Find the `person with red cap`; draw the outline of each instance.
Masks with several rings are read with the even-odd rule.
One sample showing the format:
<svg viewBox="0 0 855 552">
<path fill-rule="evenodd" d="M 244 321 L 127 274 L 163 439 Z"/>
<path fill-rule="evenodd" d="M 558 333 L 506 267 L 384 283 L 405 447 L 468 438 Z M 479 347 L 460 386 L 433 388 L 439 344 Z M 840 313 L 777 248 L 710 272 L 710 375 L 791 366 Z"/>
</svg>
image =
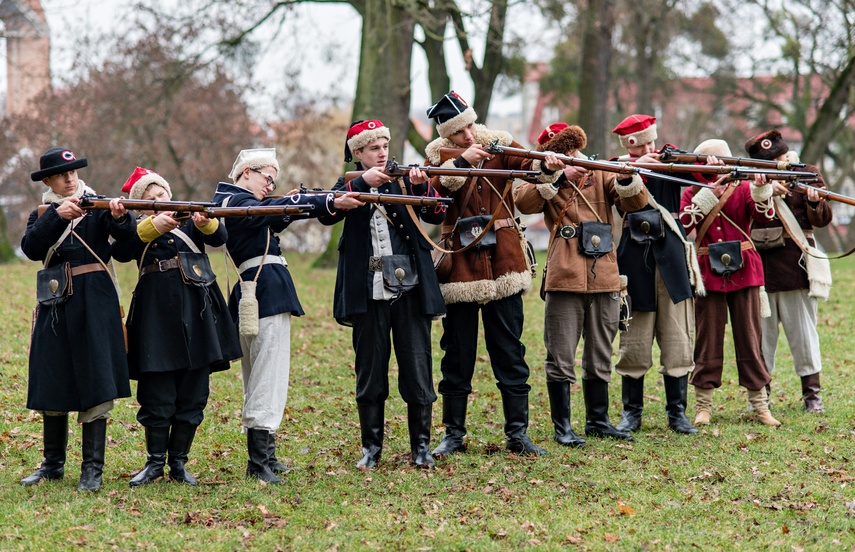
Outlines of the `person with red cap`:
<svg viewBox="0 0 855 552">
<path fill-rule="evenodd" d="M 442 456 L 465 450 L 466 412 L 477 355 L 479 312 L 483 320 L 485 341 L 491 364 L 502 398 L 505 421 L 506 449 L 516 453 L 541 455 L 547 452 L 532 443 L 527 434 L 529 418 L 529 368 L 524 358 L 525 350 L 521 337 L 524 322 L 522 294 L 531 288 L 532 273 L 521 245 L 525 239 L 514 217 L 510 182 L 500 178 L 443 176 L 432 178 L 432 184 L 444 196 L 454 198 L 442 227 L 442 239 L 445 249 L 453 250 L 438 267 L 440 288 L 449 313 L 443 320 L 443 333 L 440 344 L 445 353 L 441 362 L 442 379 L 438 387 L 443 397 L 443 421 L 446 431 L 442 441 L 432 454 Z M 435 121 L 439 137 L 426 147 L 427 164 L 457 168 L 476 167 L 491 169 L 541 169 L 541 161 L 505 155 L 491 156 L 484 148 L 493 142 L 510 147 L 521 147 L 507 132 L 491 130 L 477 123 L 477 114 L 459 95 L 451 90 L 427 110 L 427 116 Z M 554 182 L 559 177 L 562 164 L 552 156 L 543 165 L 542 182 Z M 443 159 L 441 148 L 461 148 L 466 151 L 455 158 Z M 465 235 L 468 246 L 461 245 Z"/>
<path fill-rule="evenodd" d="M 144 468 L 130 480 L 130 486 L 136 487 L 162 478 L 168 461 L 170 480 L 196 486 L 196 480 L 185 468 L 196 431 L 203 420 L 209 393 L 210 373 L 228 369 L 231 361 L 242 356 L 236 325 L 228 314 L 227 306 L 210 266 L 204 247 L 220 247 L 225 244 L 227 234 L 224 225 L 197 212 L 182 222 L 171 212 L 154 213 L 142 211 L 135 236 L 115 241 L 112 250 L 115 260 L 122 262 L 137 261 L 139 276 L 126 322 L 128 333 L 128 360 L 131 379 L 137 379 L 138 421 L 144 427 L 147 458 Z M 150 170 L 137 167 L 121 189 L 130 199 L 164 201 L 172 199 L 171 186 L 162 176 Z"/>
<path fill-rule="evenodd" d="M 636 211 L 647 205 L 647 192 L 638 175 L 625 176 L 598 170 L 589 172 L 577 166 L 567 165 L 555 183 L 523 183 L 514 190 L 514 202 L 523 214 L 543 213 L 547 225 L 551 230 L 541 290 L 545 303 L 544 338 L 547 352 L 544 364 L 556 443 L 577 448 L 586 444 L 571 428 L 570 387 L 576 382 L 575 367 L 576 350 L 581 336 L 585 335 L 582 359 L 582 384 L 586 410 L 585 436 L 634 440 L 629 432 L 616 429 L 608 418 L 612 344 L 619 329 L 622 283 L 612 245 L 613 206 L 623 211 Z M 557 122 L 543 130 L 536 149 L 584 159 L 581 149 L 588 143 L 584 129 Z M 600 240 L 600 247 L 590 247 L 595 240 Z"/>
<path fill-rule="evenodd" d="M 275 435 L 284 415 L 290 375 L 290 339 L 291 317 L 304 315 L 286 260 L 282 257 L 278 235 L 291 223 L 291 217 L 267 216 L 228 219 L 226 250 L 237 269 L 239 280 L 233 288 L 228 302 L 231 315 L 238 324 L 242 352 L 241 365 L 244 394 L 241 423 L 246 434 L 248 458 L 246 476 L 270 484 L 281 484 L 286 481 L 276 475 L 292 470 L 276 458 Z M 333 194 L 290 194 L 283 197 L 269 197 L 275 189 L 280 168 L 274 148 L 243 149 L 238 155 L 229 175 L 233 183 L 218 182 L 213 201 L 224 207 L 311 205 L 310 218 L 363 205 L 352 194 L 338 197 Z"/>
<path fill-rule="evenodd" d="M 621 376 L 623 410 L 618 430 L 634 432 L 641 428 L 644 398 L 644 377 L 653 365 L 654 339 L 660 348 L 660 361 L 665 393 L 665 408 L 669 429 L 682 434 L 695 434 L 697 430 L 686 417 L 688 378 L 693 368 L 694 329 L 694 294 L 703 295 L 704 289 L 693 246 L 675 216 L 680 209 L 681 184 L 645 175 L 642 179 L 648 192 L 648 204 L 636 212 L 623 212 L 623 230 L 617 252 L 617 259 L 621 274 L 628 276 L 628 293 L 632 304 L 631 322 L 620 338 L 619 355 L 615 370 Z M 617 160 L 637 160 L 641 162 L 658 162 L 656 143 L 658 136 L 655 116 L 635 114 L 626 118 L 612 130 L 629 154 Z"/>
<path fill-rule="evenodd" d="M 795 193 L 775 181 L 775 220 L 756 224 L 752 229 L 752 237 L 762 260 L 771 316 L 762 320 L 762 346 L 764 359 L 770 373 L 774 371 L 779 332 L 779 326 L 783 327 L 793 359 L 794 368 L 801 381 L 802 398 L 805 410 L 821 415 L 825 410 L 820 395 L 820 375 L 822 363 L 817 323 L 818 299 L 827 300 L 831 285 L 831 274 L 828 259 L 817 249 L 812 229 L 827 226 L 832 220 L 832 209 L 828 200 L 821 198 L 816 188 L 825 188 L 825 184 L 817 166 L 809 165 L 802 170 L 818 173 L 819 182 L 810 184 L 806 194 Z M 769 130 L 745 142 L 745 149 L 750 157 L 764 160 L 785 161 L 794 155 L 778 130 Z"/>
<path fill-rule="evenodd" d="M 63 478 L 68 440 L 68 413 L 76 410 L 82 429 L 82 464 L 78 489 L 85 492 L 101 489 L 105 455 L 107 422 L 115 399 L 130 397 L 130 389 L 117 282 L 112 268 L 110 238 L 122 239 L 135 235 L 136 222 L 116 199 L 110 200 L 110 210 L 83 210 L 79 204 L 83 195 L 96 195 L 78 176 L 78 169 L 88 166 L 87 158 L 79 158 L 68 148 L 52 147 L 40 157 L 40 168 L 31 175 L 33 181 L 42 181 L 48 189 L 41 197 L 47 208 L 40 217 L 37 209 L 31 213 L 20 247 L 29 259 L 42 261 L 44 265 L 37 278 L 37 295 L 39 302 L 34 319 L 30 346 L 27 408 L 42 412 L 44 428 L 44 459 L 39 469 L 19 482 L 26 486 Z"/>
<path fill-rule="evenodd" d="M 771 379 L 761 352 L 761 317 L 768 316 L 768 301 L 763 287 L 764 278 L 761 260 L 748 235 L 752 222 L 766 222 L 773 219 L 772 185 L 762 182 L 729 181 L 727 174 L 714 182 L 714 188 L 689 187 L 682 195 L 680 220 L 688 232 L 696 231 L 698 258 L 707 294 L 697 297 L 695 313 L 697 334 L 694 355 L 695 366 L 690 383 L 695 387 L 696 403 L 695 425 L 705 425 L 711 422 L 713 392 L 722 385 L 724 334 L 729 319 L 732 330 L 739 384 L 747 389 L 748 399 L 762 424 L 775 427 L 782 425 L 769 411 L 765 387 Z M 710 139 L 699 144 L 694 153 L 708 155 L 707 164 L 722 164 L 716 157 L 731 156 L 730 147 L 721 139 Z M 698 174 L 695 178 L 702 179 L 707 175 Z"/>
<path fill-rule="evenodd" d="M 407 418 L 413 464 L 426 470 L 435 466 L 430 449 L 432 406 L 436 399 L 432 377 L 431 322 L 446 312 L 430 253 L 432 247 L 419 228 L 420 220 L 433 224 L 441 224 L 447 212 L 444 205 L 415 209 L 397 205 L 367 204 L 361 207 L 319 217 L 320 223 L 330 225 L 343 220 L 345 226 L 340 243 L 334 301 L 334 317 L 338 323 L 353 328 L 353 346 L 355 354 L 356 400 L 361 430 L 362 457 L 356 464 L 358 468 L 373 468 L 380 459 L 384 441 L 385 402 L 389 394 L 388 374 L 391 351 L 393 345 L 398 366 L 398 384 L 401 395 L 407 406 Z M 332 189 L 349 192 L 416 195 L 426 197 L 440 197 L 422 170 L 412 168 L 408 176 L 398 179 L 384 173 L 388 158 L 390 131 L 380 120 L 361 120 L 350 124 L 345 145 L 345 163 L 356 159 L 356 168 L 366 172 L 350 181 L 340 178 Z"/>
</svg>

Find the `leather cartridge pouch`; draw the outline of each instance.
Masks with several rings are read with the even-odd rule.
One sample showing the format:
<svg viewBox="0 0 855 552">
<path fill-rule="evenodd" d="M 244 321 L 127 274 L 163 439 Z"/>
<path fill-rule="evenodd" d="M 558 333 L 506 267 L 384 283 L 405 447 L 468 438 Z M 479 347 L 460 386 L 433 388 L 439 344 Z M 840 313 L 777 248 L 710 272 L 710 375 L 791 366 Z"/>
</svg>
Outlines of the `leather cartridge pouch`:
<svg viewBox="0 0 855 552">
<path fill-rule="evenodd" d="M 743 264 L 741 249 L 741 243 L 738 239 L 730 241 L 711 243 L 708 247 L 711 269 L 714 274 L 722 276 L 727 276 L 742 268 Z"/>
<path fill-rule="evenodd" d="M 415 263 L 413 257 L 409 255 L 389 255 L 380 257 L 381 261 L 383 282 L 385 287 L 392 292 L 400 294 L 405 293 L 415 288 L 419 284 L 418 274 L 415 268 Z"/>
<path fill-rule="evenodd" d="M 53 266 L 42 269 L 37 272 L 37 300 L 40 305 L 49 306 L 57 305 L 65 302 L 73 294 L 71 268 L 69 262 L 64 262 Z"/>
<path fill-rule="evenodd" d="M 750 233 L 752 242 L 757 250 L 766 250 L 785 246 L 784 237 L 784 228 L 782 227 L 760 228 L 753 228 Z"/>
<path fill-rule="evenodd" d="M 457 227 L 459 232 L 461 246 L 466 247 L 482 234 L 492 218 L 490 215 L 478 215 L 480 216 L 465 217 L 459 219 Z M 495 246 L 496 242 L 495 230 L 492 226 L 487 232 L 488 232 L 474 247 L 478 249 Z"/>
<path fill-rule="evenodd" d="M 206 287 L 212 284 L 216 278 L 207 255 L 203 253 L 187 252 L 178 252 L 178 267 L 185 284 L 201 287 Z"/>
<path fill-rule="evenodd" d="M 657 241 L 664 237 L 664 225 L 662 220 L 662 216 L 659 210 L 645 210 L 628 213 L 627 218 L 630 232 L 630 236 L 633 241 L 640 243 L 648 243 Z"/>
<path fill-rule="evenodd" d="M 577 235 L 579 242 L 579 249 L 581 253 L 587 256 L 598 258 L 612 251 L 613 247 L 612 228 L 610 224 L 601 222 L 589 221 L 584 221 L 579 224 Z"/>
</svg>

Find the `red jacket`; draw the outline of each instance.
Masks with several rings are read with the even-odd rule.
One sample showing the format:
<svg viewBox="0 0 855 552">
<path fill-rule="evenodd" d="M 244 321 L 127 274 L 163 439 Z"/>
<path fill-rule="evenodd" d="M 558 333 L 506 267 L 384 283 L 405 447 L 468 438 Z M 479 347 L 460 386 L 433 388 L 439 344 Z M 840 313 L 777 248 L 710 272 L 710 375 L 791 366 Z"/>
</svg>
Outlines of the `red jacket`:
<svg viewBox="0 0 855 552">
<path fill-rule="evenodd" d="M 744 181 L 730 183 L 735 189 L 697 246 L 699 251 L 698 259 L 703 279 L 707 292 L 727 292 L 736 291 L 747 287 L 764 285 L 764 275 L 762 263 L 758 252 L 751 248 L 742 251 L 743 267 L 726 277 L 714 274 L 711 269 L 709 255 L 701 255 L 701 251 L 712 243 L 730 241 L 748 242 L 745 234 L 750 234 L 751 221 L 768 222 L 774 215 L 774 210 L 770 209 L 771 185 L 756 187 Z M 710 189 L 701 189 L 696 198 L 692 188 L 687 188 L 682 195 L 680 220 L 688 232 L 700 229 L 716 202 L 715 198 Z M 735 225 L 726 220 L 724 216 L 728 217 Z"/>
</svg>

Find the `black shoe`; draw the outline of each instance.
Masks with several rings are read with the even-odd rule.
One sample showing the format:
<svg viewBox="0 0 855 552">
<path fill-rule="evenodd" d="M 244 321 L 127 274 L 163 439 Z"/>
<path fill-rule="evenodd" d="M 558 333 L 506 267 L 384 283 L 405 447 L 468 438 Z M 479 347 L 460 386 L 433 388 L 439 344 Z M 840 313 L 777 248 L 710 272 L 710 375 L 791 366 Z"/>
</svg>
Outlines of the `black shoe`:
<svg viewBox="0 0 855 552">
<path fill-rule="evenodd" d="M 529 413 L 528 395 L 514 396 L 502 394 L 505 419 L 506 449 L 511 452 L 524 455 L 546 455 L 547 451 L 537 446 L 531 441 L 526 432 L 528 427 Z"/>
<path fill-rule="evenodd" d="M 617 431 L 628 432 L 634 432 L 640 429 L 642 421 L 644 381 L 644 377 L 636 379 L 626 376 L 622 376 L 622 394 L 623 410 L 621 416 L 621 421 L 616 427 Z"/>
<path fill-rule="evenodd" d="M 384 413 L 385 403 L 377 404 L 358 404 L 358 413 L 361 427 L 362 457 L 356 464 L 356 468 L 372 468 L 376 466 L 381 457 L 384 431 Z"/>
<path fill-rule="evenodd" d="M 418 468 L 429 469 L 436 467 L 430 449 L 431 423 L 432 421 L 432 404 L 420 405 L 412 404 L 408 406 L 408 426 L 412 455 L 411 460 Z"/>
<path fill-rule="evenodd" d="M 825 411 L 820 394 L 821 389 L 820 380 L 820 372 L 810 375 L 801 377 L 802 398 L 805 410 L 815 414 L 823 414 Z"/>
<path fill-rule="evenodd" d="M 147 460 L 143 470 L 130 480 L 129 485 L 134 487 L 150 483 L 164 476 L 164 468 L 166 461 L 167 448 L 169 441 L 169 427 L 148 427 L 144 427 L 147 455 Z"/>
<path fill-rule="evenodd" d="M 34 485 L 46 480 L 55 480 L 62 479 L 64 475 L 64 466 L 66 459 L 66 453 L 68 437 L 68 415 L 60 416 L 44 416 L 43 421 L 44 457 L 40 467 L 32 474 L 22 479 L 19 484 L 26 486 Z"/>
<path fill-rule="evenodd" d="M 169 476 L 171 480 L 193 486 L 197 485 L 197 481 L 186 469 L 186 464 L 195 435 L 198 426 L 192 425 L 185 423 L 174 423 L 171 428 L 169 437 L 168 452 Z"/>
<path fill-rule="evenodd" d="M 94 492 L 99 490 L 102 484 L 102 475 L 104 464 L 106 440 L 106 426 L 107 420 L 102 418 L 89 423 L 82 424 L 82 453 L 83 461 L 81 467 L 81 474 L 78 486 L 78 491 L 89 492 Z"/>
<path fill-rule="evenodd" d="M 292 471 L 296 471 L 300 469 L 299 467 L 294 467 L 286 466 L 277 459 L 276 452 L 275 433 L 271 435 L 268 448 L 268 466 L 273 473 L 278 475 L 285 474 Z"/>
<path fill-rule="evenodd" d="M 246 431 L 247 438 L 248 458 L 248 463 L 246 473 L 247 477 L 254 478 L 269 484 L 282 484 L 284 481 L 275 475 L 270 469 L 268 463 L 268 457 L 269 441 L 272 435 L 267 429 L 260 429 L 248 428 Z"/>
<path fill-rule="evenodd" d="M 608 415 L 608 382 L 598 379 L 582 379 L 586 409 L 586 419 L 585 434 L 589 437 L 604 437 L 632 441 L 633 437 L 629 432 L 619 431 L 610 423 Z"/>
<path fill-rule="evenodd" d="M 668 418 L 668 427 L 675 432 L 683 434 L 695 434 L 699 432 L 691 423 L 685 414 L 687 398 L 688 374 L 678 378 L 667 376 L 663 376 L 666 398 L 666 411 Z"/>
<path fill-rule="evenodd" d="M 570 381 L 547 381 L 547 388 L 550 402 L 552 419 L 554 427 L 554 440 L 563 446 L 576 447 L 581 447 L 586 444 L 585 440 L 576 434 L 571 427 L 570 419 L 571 415 L 570 396 Z"/>
<path fill-rule="evenodd" d="M 457 396 L 443 395 L 443 412 L 442 421 L 445 428 L 445 433 L 440 443 L 431 453 L 436 456 L 447 456 L 453 453 L 466 451 L 466 445 L 464 439 L 466 435 L 466 427 L 465 425 L 468 395 Z"/>
</svg>

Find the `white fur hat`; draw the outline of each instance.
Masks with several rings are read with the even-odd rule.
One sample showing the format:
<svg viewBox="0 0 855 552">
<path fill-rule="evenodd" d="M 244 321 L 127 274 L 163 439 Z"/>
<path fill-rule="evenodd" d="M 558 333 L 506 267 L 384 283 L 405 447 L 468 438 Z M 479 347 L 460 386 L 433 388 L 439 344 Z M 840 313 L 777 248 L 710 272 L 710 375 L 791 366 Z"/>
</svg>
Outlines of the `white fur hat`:
<svg viewBox="0 0 855 552">
<path fill-rule="evenodd" d="M 731 157 L 732 155 L 731 150 L 726 142 L 720 139 L 709 139 L 702 142 L 695 148 L 694 153 L 698 154 L 711 155 L 719 157 Z"/>
<path fill-rule="evenodd" d="M 238 155 L 229 174 L 229 178 L 236 182 L 245 168 L 254 169 L 258 169 L 269 166 L 274 167 L 278 173 L 280 169 L 276 156 L 276 152 L 275 148 L 258 148 L 254 149 L 243 149 Z"/>
</svg>

